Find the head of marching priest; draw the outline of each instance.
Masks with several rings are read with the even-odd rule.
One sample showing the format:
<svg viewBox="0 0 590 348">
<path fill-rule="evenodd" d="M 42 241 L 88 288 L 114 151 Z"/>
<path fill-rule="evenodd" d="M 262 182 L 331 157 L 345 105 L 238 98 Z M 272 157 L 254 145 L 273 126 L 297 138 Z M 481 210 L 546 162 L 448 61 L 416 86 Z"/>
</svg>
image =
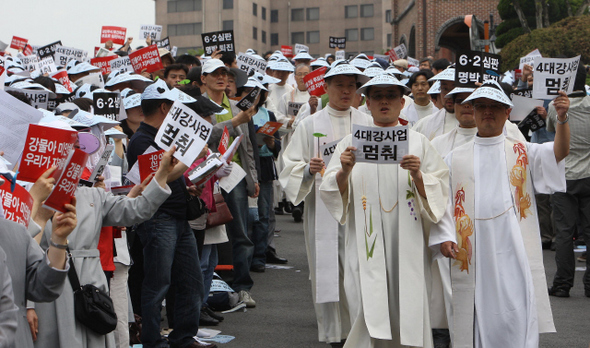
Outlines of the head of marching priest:
<svg viewBox="0 0 590 348">
<path fill-rule="evenodd" d="M 357 90 L 357 93 L 365 93 L 367 106 L 371 112 L 375 125 L 385 127 L 393 126 L 397 125 L 399 116 L 405 102 L 403 97 L 405 93 L 409 92 L 409 88 L 392 75 L 385 73 L 376 76 Z"/>
<path fill-rule="evenodd" d="M 509 116 L 513 106 L 512 102 L 497 82 L 493 80 L 487 80 L 479 87 L 467 98 L 462 103 L 472 103 L 474 110 L 475 120 L 478 130 L 478 136 L 483 137 L 493 137 L 502 135 L 505 123 Z"/>
<path fill-rule="evenodd" d="M 324 76 L 324 79 L 326 83 L 326 89 L 329 99 L 329 106 L 336 110 L 341 111 L 347 110 L 352 106 L 357 87 L 357 82 L 365 83 L 369 79 L 358 69 L 345 60 L 340 60 L 333 63 L 331 67 Z"/>
</svg>

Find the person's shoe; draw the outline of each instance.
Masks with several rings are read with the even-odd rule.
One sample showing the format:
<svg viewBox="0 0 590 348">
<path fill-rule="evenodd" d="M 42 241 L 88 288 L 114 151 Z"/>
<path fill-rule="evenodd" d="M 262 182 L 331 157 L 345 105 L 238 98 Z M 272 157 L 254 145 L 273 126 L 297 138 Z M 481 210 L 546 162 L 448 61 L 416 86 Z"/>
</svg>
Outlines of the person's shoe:
<svg viewBox="0 0 590 348">
<path fill-rule="evenodd" d="M 330 346 L 334 348 L 340 348 L 344 347 L 344 346 L 346 342 L 346 340 L 342 340 L 341 342 L 334 342 L 330 343 Z"/>
<path fill-rule="evenodd" d="M 289 214 L 292 213 L 293 209 L 293 204 L 290 202 L 285 201 L 287 200 L 283 200 L 283 203 L 284 211 Z"/>
<path fill-rule="evenodd" d="M 220 321 L 210 316 L 208 312 L 201 308 L 199 320 L 199 325 L 202 326 L 217 326 L 220 322 Z"/>
<path fill-rule="evenodd" d="M 247 308 L 253 308 L 256 306 L 256 302 L 255 301 L 251 296 L 249 292 L 245 290 L 241 290 L 239 293 L 239 300 L 245 304 Z"/>
<path fill-rule="evenodd" d="M 585 296 L 590 298 L 590 290 L 585 290 Z"/>
<path fill-rule="evenodd" d="M 542 248 L 543 250 L 547 250 L 551 248 L 552 242 L 551 240 L 547 241 L 543 241 L 542 244 Z"/>
<path fill-rule="evenodd" d="M 586 252 L 583 252 L 582 255 L 577 258 L 577 261 L 580 262 L 586 262 L 586 256 L 587 258 Z"/>
<path fill-rule="evenodd" d="M 549 289 L 549 295 L 552 296 L 565 298 L 570 297 L 569 292 L 570 291 L 562 288 L 557 288 L 554 286 L 550 288 Z"/>
<path fill-rule="evenodd" d="M 282 208 L 280 207 L 278 207 L 274 209 L 275 215 L 283 215 L 285 214 Z"/>
<path fill-rule="evenodd" d="M 450 346 L 450 333 L 448 329 L 432 329 L 434 348 L 449 348 Z"/>
<path fill-rule="evenodd" d="M 267 263 L 276 264 L 284 264 L 288 263 L 288 260 L 286 258 L 282 258 L 277 255 L 275 251 L 271 250 L 268 250 L 266 253 L 266 261 Z"/>
<path fill-rule="evenodd" d="M 218 314 L 214 311 L 208 307 L 204 307 L 202 310 L 206 311 L 208 315 L 215 319 L 219 321 L 220 322 L 224 321 L 224 317 Z"/>
<path fill-rule="evenodd" d="M 253 272 L 260 273 L 264 273 L 265 271 L 265 265 L 259 264 L 255 264 L 257 265 L 253 265 L 250 267 L 250 271 Z"/>
<path fill-rule="evenodd" d="M 303 210 L 299 207 L 294 207 L 292 212 L 292 216 L 293 216 L 295 222 L 302 222 L 302 220 Z"/>
</svg>

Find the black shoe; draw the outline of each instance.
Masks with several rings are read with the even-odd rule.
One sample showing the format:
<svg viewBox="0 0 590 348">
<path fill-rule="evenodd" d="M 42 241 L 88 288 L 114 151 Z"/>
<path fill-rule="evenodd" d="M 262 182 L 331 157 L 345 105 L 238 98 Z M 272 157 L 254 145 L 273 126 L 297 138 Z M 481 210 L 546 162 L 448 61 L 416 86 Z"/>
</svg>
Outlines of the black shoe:
<svg viewBox="0 0 590 348">
<path fill-rule="evenodd" d="M 206 311 L 208 315 L 215 319 L 219 321 L 220 322 L 224 321 L 224 317 L 220 315 L 219 315 L 213 311 L 213 310 L 208 307 L 204 307 L 202 310 L 202 311 Z"/>
<path fill-rule="evenodd" d="M 275 215 L 283 215 L 285 214 L 282 207 L 278 207 L 274 209 Z"/>
<path fill-rule="evenodd" d="M 549 295 L 552 296 L 565 298 L 570 297 L 569 290 L 570 289 L 557 288 L 554 286 L 550 288 L 549 289 Z"/>
<path fill-rule="evenodd" d="M 288 214 L 292 213 L 293 209 L 293 204 L 290 202 L 285 201 L 287 200 L 283 200 L 283 203 L 284 211 Z"/>
<path fill-rule="evenodd" d="M 450 333 L 448 329 L 432 329 L 434 348 L 449 348 L 450 346 Z"/>
<path fill-rule="evenodd" d="M 266 252 L 266 261 L 267 263 L 276 264 L 284 264 L 288 263 L 288 260 L 286 258 L 282 258 L 277 255 L 275 251 L 270 250 Z"/>
<path fill-rule="evenodd" d="M 302 217 L 303 211 L 300 207 L 296 207 L 294 208 L 293 209 L 292 215 L 293 217 L 295 222 L 302 222 Z"/>
<path fill-rule="evenodd" d="M 265 265 L 257 264 L 258 265 L 253 265 L 250 267 L 250 271 L 253 272 L 260 273 L 264 273 L 265 271 Z"/>
<path fill-rule="evenodd" d="M 210 316 L 206 311 L 202 309 L 200 313 L 199 324 L 199 326 L 217 326 L 220 322 L 220 321 Z"/>
<path fill-rule="evenodd" d="M 547 241 L 543 241 L 542 244 L 542 248 L 543 250 L 547 250 L 551 248 L 552 242 L 551 240 Z"/>
</svg>

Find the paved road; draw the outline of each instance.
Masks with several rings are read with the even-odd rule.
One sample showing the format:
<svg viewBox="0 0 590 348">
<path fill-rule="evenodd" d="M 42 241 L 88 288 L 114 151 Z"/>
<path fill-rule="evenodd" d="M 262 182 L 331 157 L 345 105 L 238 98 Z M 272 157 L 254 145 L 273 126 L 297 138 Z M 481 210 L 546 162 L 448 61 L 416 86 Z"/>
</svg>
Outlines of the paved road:
<svg viewBox="0 0 590 348">
<path fill-rule="evenodd" d="M 317 332 L 311 294 L 302 228 L 302 224 L 294 223 L 290 216 L 277 216 L 280 237 L 275 239 L 280 255 L 289 259 L 288 265 L 294 268 L 286 270 L 267 269 L 265 273 L 253 273 L 255 285 L 252 290 L 252 295 L 258 306 L 245 312 L 226 314 L 224 323 L 214 328 L 222 330 L 222 334 L 232 335 L 236 337 L 232 342 L 218 345 L 222 348 L 251 348 L 255 347 L 270 348 L 301 348 L 329 347 L 317 341 Z M 551 300 L 557 333 L 551 334 L 542 334 L 540 348 L 588 348 L 590 341 L 590 327 L 586 316 L 590 308 L 590 298 L 585 298 L 581 281 L 582 272 L 576 272 L 576 283 L 571 292 L 571 297 L 564 299 L 551 297 Z M 554 252 L 544 250 L 545 264 L 549 284 L 555 271 Z"/>
</svg>

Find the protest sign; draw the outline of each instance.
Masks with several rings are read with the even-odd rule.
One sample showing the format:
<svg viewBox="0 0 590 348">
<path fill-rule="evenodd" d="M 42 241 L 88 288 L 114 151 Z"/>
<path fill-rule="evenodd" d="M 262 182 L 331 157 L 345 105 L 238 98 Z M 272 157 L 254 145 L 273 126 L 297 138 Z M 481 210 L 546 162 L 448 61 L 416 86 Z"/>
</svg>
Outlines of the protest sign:
<svg viewBox="0 0 590 348">
<path fill-rule="evenodd" d="M 223 154 L 221 160 L 229 164 L 233 158 L 237 150 L 239 145 L 243 139 L 243 134 L 233 140 L 233 141 L 225 153 Z"/>
<path fill-rule="evenodd" d="M 305 45 L 296 43 L 295 46 L 294 55 L 296 55 L 302 51 L 305 51 L 309 53 L 309 47 Z"/>
<path fill-rule="evenodd" d="M 88 180 L 89 182 L 93 183 L 95 182 L 97 177 L 101 175 L 104 171 L 105 167 L 107 166 L 110 159 L 115 146 L 113 145 L 115 144 L 107 144 L 99 160 L 99 161 L 95 167 Z"/>
<path fill-rule="evenodd" d="M 408 133 L 409 135 L 408 126 L 386 127 L 375 127 L 353 124 L 352 129 L 352 145 L 358 149 L 355 152 L 356 162 L 375 163 L 385 164 L 383 163 L 395 164 L 400 163 L 403 156 L 408 154 L 409 148 Z"/>
<path fill-rule="evenodd" d="M 65 204 L 71 204 L 88 157 L 87 153 L 79 149 L 72 149 L 65 163 L 64 171 L 61 174 L 48 198 L 44 203 L 43 206 L 50 209 L 66 213 Z"/>
<path fill-rule="evenodd" d="M 140 31 L 139 38 L 144 40 L 148 38 L 149 37 L 153 40 L 161 40 L 162 26 L 158 25 L 143 25 L 140 27 Z"/>
<path fill-rule="evenodd" d="M 21 59 L 22 65 L 24 69 L 25 70 L 31 72 L 37 70 L 38 70 L 39 62 L 38 57 L 35 55 L 29 55 L 31 56 L 26 56 Z"/>
<path fill-rule="evenodd" d="M 31 124 L 28 131 L 23 154 L 20 162 L 18 179 L 20 180 L 34 183 L 43 173 L 53 166 L 57 166 L 59 171 L 63 169 L 64 163 L 69 154 L 70 150 L 72 150 L 77 139 L 77 132 L 72 130 L 67 130 L 44 126 Z"/>
<path fill-rule="evenodd" d="M 62 69 L 60 70 L 59 70 L 54 73 L 50 74 L 50 77 L 57 79 L 59 82 L 61 84 L 67 89 L 71 92 L 74 90 L 73 85 L 70 80 L 66 70 Z"/>
<path fill-rule="evenodd" d="M 375 59 L 379 58 L 385 60 L 383 61 L 389 62 L 390 58 L 388 55 L 373 54 Z"/>
<path fill-rule="evenodd" d="M 0 197 L 1 207 L 4 213 L 4 219 L 18 223 L 26 227 L 28 227 L 31 212 L 33 204 L 33 199 L 29 192 L 20 185 L 16 184 L 13 191 L 11 191 L 11 181 L 6 180 L 0 187 Z"/>
<path fill-rule="evenodd" d="M 111 51 L 105 48 L 101 47 L 95 47 L 94 57 L 105 57 L 111 55 Z"/>
<path fill-rule="evenodd" d="M 305 76 L 303 80 L 308 91 L 310 95 L 318 96 L 319 97 L 326 93 L 325 88 L 325 83 L 324 76 L 327 70 L 327 67 L 322 67 L 313 71 Z"/>
<path fill-rule="evenodd" d="M 56 52 L 57 47 L 62 45 L 62 43 L 59 39 L 59 41 L 54 42 L 44 46 L 38 48 L 37 53 L 38 57 L 41 59 L 51 56 Z"/>
<path fill-rule="evenodd" d="M 522 71 L 525 63 L 532 66 L 535 58 L 538 57 L 542 57 L 542 56 L 538 49 L 536 49 L 531 52 L 525 56 L 520 58 L 519 66 L 518 70 Z"/>
<path fill-rule="evenodd" d="M 300 109 L 304 103 L 296 102 L 290 102 L 289 100 L 288 105 L 288 115 L 291 116 L 297 116 L 298 113 Z"/>
<path fill-rule="evenodd" d="M 267 137 L 273 137 L 274 134 L 280 129 L 283 124 L 279 122 L 276 122 L 268 121 L 261 127 L 257 130 L 256 135 L 258 143 L 258 145 L 264 145 L 264 138 Z"/>
<path fill-rule="evenodd" d="M 53 56 L 49 56 L 39 61 L 38 66 L 38 71 L 42 74 L 51 74 L 57 72 L 57 68 L 54 62 Z"/>
<path fill-rule="evenodd" d="M 538 100 L 529 98 L 522 96 L 512 94 L 511 98 L 514 105 L 511 110 L 510 117 L 510 121 L 522 121 L 526 118 L 528 114 L 538 106 L 543 106 L 543 100 Z"/>
<path fill-rule="evenodd" d="M 255 58 L 254 56 L 240 52 L 236 58 L 237 65 L 239 69 L 246 72 L 248 76 L 252 76 L 253 72 L 258 72 L 264 75 L 266 70 L 267 63 L 266 60 L 262 59 Z"/>
<path fill-rule="evenodd" d="M 230 137 L 229 135 L 229 131 L 227 127 L 228 126 L 224 126 L 224 130 L 220 139 L 220 144 L 219 142 L 218 149 L 219 153 L 223 155 L 227 150 L 229 146 Z"/>
<path fill-rule="evenodd" d="M 172 56 L 175 57 L 177 56 L 178 47 L 177 46 L 173 46 L 171 50 L 170 51 Z"/>
<path fill-rule="evenodd" d="M 199 165 L 189 172 L 188 177 L 191 182 L 197 186 L 203 185 L 209 180 L 210 180 L 217 171 L 223 164 L 218 155 L 216 154 L 211 154 L 207 159 L 199 164 Z"/>
<path fill-rule="evenodd" d="M 111 73 L 111 67 L 109 63 L 112 60 L 116 59 L 118 56 L 115 55 L 113 56 L 98 57 L 90 60 L 90 64 L 92 65 L 100 68 L 103 75 L 107 75 Z"/>
<path fill-rule="evenodd" d="M 143 182 L 150 174 L 155 173 L 158 169 L 160 165 L 163 156 L 165 152 L 164 150 L 160 150 L 146 154 L 140 155 L 137 158 L 139 168 L 140 178 L 140 182 Z"/>
<path fill-rule="evenodd" d="M 344 60 L 345 58 L 345 54 L 346 54 L 344 50 L 339 50 L 335 52 L 335 58 L 336 62 L 338 60 Z"/>
<path fill-rule="evenodd" d="M 5 87 L 4 91 L 14 91 L 19 92 L 25 94 L 31 103 L 31 106 L 36 109 L 40 108 L 47 109 L 48 102 L 49 98 L 49 91 L 45 90 L 21 89 L 19 88 Z"/>
<path fill-rule="evenodd" d="M 404 43 L 401 43 L 401 44 L 393 48 L 393 50 L 398 60 L 399 59 L 403 59 L 407 57 L 407 49 Z"/>
<path fill-rule="evenodd" d="M 70 47 L 61 46 L 57 46 L 55 50 L 54 57 L 55 64 L 58 66 L 66 66 L 70 60 L 74 59 L 80 62 L 86 60 L 87 56 L 88 56 L 88 52 L 83 50 Z"/>
<path fill-rule="evenodd" d="M 114 71 L 134 71 L 129 56 L 125 56 L 121 57 L 110 60 L 109 63 L 111 72 Z"/>
<path fill-rule="evenodd" d="M 162 149 L 167 150 L 174 145 L 176 145 L 176 150 L 174 157 L 186 165 L 190 167 L 206 144 L 210 136 L 213 126 L 198 115 L 190 108 L 186 106 L 180 101 L 175 101 L 168 114 L 160 127 L 155 139 L 157 145 Z"/>
<path fill-rule="evenodd" d="M 389 57 L 391 62 L 393 62 L 399 59 L 398 58 L 398 57 L 395 52 L 394 49 L 392 49 L 388 51 L 387 54 Z"/>
<path fill-rule="evenodd" d="M 287 58 L 292 58 L 293 56 L 293 47 L 291 46 L 282 45 L 281 48 L 281 53 Z"/>
<path fill-rule="evenodd" d="M 558 91 L 562 90 L 569 94 L 573 92 L 576 75 L 580 61 L 580 56 L 565 59 L 536 57 L 533 64 L 534 79 L 533 82 L 533 99 L 553 99 L 558 96 Z"/>
<path fill-rule="evenodd" d="M 152 45 L 135 51 L 129 54 L 129 58 L 133 67 L 134 71 L 139 74 L 145 70 L 149 73 L 153 73 L 164 68 L 160 57 L 158 49 L 156 45 Z"/>
<path fill-rule="evenodd" d="M 167 37 L 159 41 L 156 41 L 155 44 L 156 44 L 158 48 L 164 48 L 168 50 L 169 52 L 171 49 L 170 41 L 169 37 Z"/>
<path fill-rule="evenodd" d="M 28 39 L 21 38 L 19 37 L 13 36 L 11 41 L 10 48 L 12 48 L 21 51 L 19 50 L 24 50 L 28 42 Z"/>
<path fill-rule="evenodd" d="M 415 67 L 419 67 L 419 60 L 408 56 L 406 59 L 408 62 L 408 67 L 412 67 L 413 66 Z"/>
<path fill-rule="evenodd" d="M 545 120 L 538 114 L 536 110 L 532 110 L 518 125 L 519 129 L 526 130 L 525 134 L 528 134 L 528 130 L 533 132 L 537 130 L 546 126 Z"/>
<path fill-rule="evenodd" d="M 455 77 L 455 87 L 477 87 L 476 83 L 481 83 L 490 79 L 500 82 L 501 73 L 500 72 L 500 65 L 501 57 L 498 55 L 484 52 L 474 51 L 459 51 L 456 62 Z"/>
<path fill-rule="evenodd" d="M 327 164 L 329 163 L 334 152 L 338 144 L 342 139 L 338 139 L 338 140 L 320 145 L 320 153 L 325 163 Z"/>
<path fill-rule="evenodd" d="M 100 43 L 105 43 L 110 40 L 114 44 L 118 44 L 122 45 L 125 44 L 126 28 L 122 27 L 110 26 L 103 26 L 101 30 L 101 39 Z"/>
<path fill-rule="evenodd" d="M 32 45 L 27 44 L 24 49 L 23 52 L 23 53 L 25 56 L 29 56 L 35 54 L 36 56 L 36 51 L 34 49 Z"/>
<path fill-rule="evenodd" d="M 225 31 L 221 31 L 205 33 L 201 34 L 202 38 L 203 46 L 206 55 L 209 56 L 215 51 L 218 50 L 230 52 L 234 52 L 235 51 L 233 30 L 229 30 Z"/>
<path fill-rule="evenodd" d="M 255 88 L 251 90 L 248 94 L 241 99 L 236 105 L 240 110 L 245 111 L 252 107 L 261 90 L 259 87 L 255 87 Z"/>
<path fill-rule="evenodd" d="M 120 111 L 121 97 L 119 92 L 94 92 L 93 95 L 93 106 L 94 114 L 103 116 L 111 120 L 119 121 Z"/>
<path fill-rule="evenodd" d="M 512 99 L 514 95 L 528 98 L 532 98 L 532 92 L 533 94 L 532 88 L 526 88 L 528 89 L 515 90 L 508 96 Z"/>
<path fill-rule="evenodd" d="M 346 47 L 346 37 L 334 37 L 330 36 L 329 39 L 329 46 L 330 48 L 334 48 L 345 49 Z"/>
</svg>

